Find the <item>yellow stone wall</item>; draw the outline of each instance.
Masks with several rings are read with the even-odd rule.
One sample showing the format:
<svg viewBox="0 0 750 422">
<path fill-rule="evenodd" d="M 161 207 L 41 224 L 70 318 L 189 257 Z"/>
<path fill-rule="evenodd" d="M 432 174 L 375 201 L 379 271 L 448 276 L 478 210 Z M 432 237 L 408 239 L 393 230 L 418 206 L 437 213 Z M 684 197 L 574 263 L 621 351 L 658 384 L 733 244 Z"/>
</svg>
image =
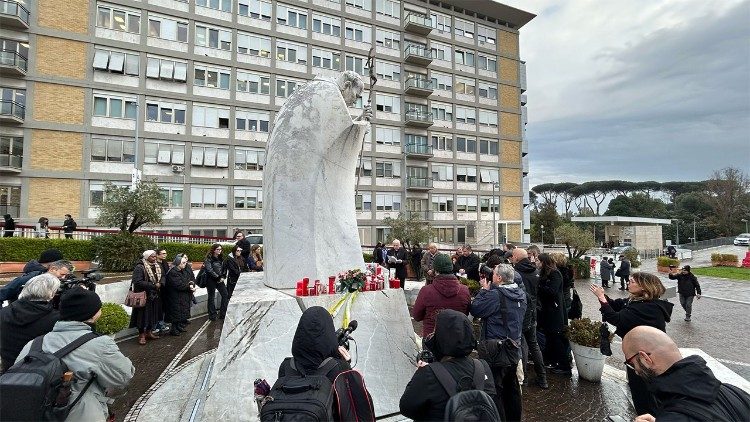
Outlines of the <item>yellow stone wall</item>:
<svg viewBox="0 0 750 422">
<path fill-rule="evenodd" d="M 521 220 L 521 197 L 502 197 L 502 218 L 506 220 Z"/>
<path fill-rule="evenodd" d="M 507 55 L 514 57 L 518 57 L 519 53 L 519 34 L 515 33 L 499 30 L 499 42 L 500 52 Z"/>
<path fill-rule="evenodd" d="M 522 192 L 521 184 L 522 186 L 522 174 L 520 169 L 502 168 L 500 176 L 501 178 L 501 190 L 507 192 Z"/>
<path fill-rule="evenodd" d="M 38 25 L 42 27 L 84 34 L 88 33 L 89 27 L 88 23 L 89 9 L 89 0 L 37 0 L 37 9 Z"/>
<path fill-rule="evenodd" d="M 41 74 L 53 76 L 59 76 L 78 79 L 84 79 L 86 74 L 86 44 L 82 42 L 51 37 L 43 36 L 39 35 L 36 39 L 36 63 L 37 71 Z"/>
<path fill-rule="evenodd" d="M 508 223 L 506 230 L 507 240 L 510 242 L 520 242 L 523 240 L 522 235 L 522 228 L 521 224 L 517 223 Z"/>
<path fill-rule="evenodd" d="M 510 59 L 503 57 L 499 57 L 500 78 L 501 80 L 513 82 L 519 82 L 519 61 Z"/>
<path fill-rule="evenodd" d="M 71 214 L 75 216 L 80 208 L 81 196 L 81 180 L 45 178 L 33 178 L 29 180 L 29 190 L 28 215 L 32 218 L 37 218 L 40 216 L 45 216 L 51 219 L 62 219 L 65 214 Z"/>
<path fill-rule="evenodd" d="M 30 159 L 31 169 L 78 171 L 82 170 L 83 152 L 83 133 L 42 130 L 36 129 L 32 131 Z"/>
<path fill-rule="evenodd" d="M 516 141 L 503 140 L 501 143 L 501 163 L 506 164 L 521 165 L 521 142 Z"/>
<path fill-rule="evenodd" d="M 39 121 L 73 124 L 83 124 L 84 118 L 84 88 L 56 84 L 42 83 L 37 82 L 34 86 L 34 96 L 33 100 L 34 108 L 34 120 Z"/>
<path fill-rule="evenodd" d="M 520 130 L 521 118 L 520 114 L 515 114 L 511 113 L 501 112 L 500 115 L 500 123 L 501 135 L 504 137 L 516 137 L 520 138 L 521 136 Z"/>
<path fill-rule="evenodd" d="M 519 109 L 520 105 L 520 89 L 516 87 L 500 84 L 500 103 L 501 107 L 506 108 L 515 109 Z"/>
</svg>

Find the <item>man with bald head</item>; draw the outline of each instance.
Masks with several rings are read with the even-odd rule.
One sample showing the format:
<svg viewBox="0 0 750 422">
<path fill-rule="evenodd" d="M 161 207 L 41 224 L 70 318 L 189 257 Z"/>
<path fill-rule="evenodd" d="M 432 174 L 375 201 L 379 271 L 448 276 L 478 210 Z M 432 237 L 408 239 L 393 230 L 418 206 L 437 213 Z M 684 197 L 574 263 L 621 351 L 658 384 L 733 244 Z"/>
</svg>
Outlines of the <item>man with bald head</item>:
<svg viewBox="0 0 750 422">
<path fill-rule="evenodd" d="M 395 269 L 395 276 L 400 282 L 400 287 L 403 289 L 405 285 L 405 281 L 407 276 L 407 270 L 406 266 L 407 258 L 406 250 L 402 247 L 399 239 L 395 239 L 391 242 L 393 247 L 387 252 L 388 260 L 388 266 Z"/>
<path fill-rule="evenodd" d="M 517 275 L 520 275 L 527 298 L 527 308 L 524 316 L 523 327 L 522 358 L 524 373 L 527 374 L 526 370 L 529 354 L 530 353 L 533 361 L 536 375 L 535 383 L 541 388 L 547 389 L 548 385 L 546 377 L 546 370 L 544 364 L 542 353 L 537 341 L 536 329 L 537 321 L 536 315 L 537 289 L 539 278 L 539 271 L 534 263 L 529 260 L 527 251 L 521 248 L 516 248 L 511 251 L 510 261 L 513 265 Z M 527 382 L 528 377 L 524 376 L 524 383 Z"/>
<path fill-rule="evenodd" d="M 625 364 L 643 378 L 660 404 L 656 415 L 646 414 L 636 417 L 635 422 L 674 421 L 737 421 L 746 420 L 750 414 L 750 395 L 737 387 L 723 383 L 716 378 L 702 357 L 694 355 L 683 358 L 675 342 L 665 333 L 658 329 L 648 326 L 638 326 L 629 331 L 623 339 L 622 348 L 626 359 Z"/>
</svg>

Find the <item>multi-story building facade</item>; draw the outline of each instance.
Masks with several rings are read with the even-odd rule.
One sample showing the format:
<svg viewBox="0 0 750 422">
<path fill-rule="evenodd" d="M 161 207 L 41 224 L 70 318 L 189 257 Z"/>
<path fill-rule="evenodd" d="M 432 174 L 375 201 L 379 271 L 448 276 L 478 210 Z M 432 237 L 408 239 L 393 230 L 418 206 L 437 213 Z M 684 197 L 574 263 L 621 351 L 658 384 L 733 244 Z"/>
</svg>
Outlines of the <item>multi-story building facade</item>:
<svg viewBox="0 0 750 422">
<path fill-rule="evenodd" d="M 156 179 L 168 201 L 160 231 L 225 237 L 236 226 L 258 233 L 262 228 L 262 176 L 265 146 L 276 113 L 296 87 L 317 76 L 331 76 L 348 69 L 362 74 L 369 92 L 367 53 L 375 45 L 374 121 L 363 150 L 356 206 L 362 244 L 371 244 L 388 236 L 382 220 L 406 210 L 421 213 L 435 228 L 435 239 L 444 244 L 463 242 L 488 245 L 504 240 L 523 241 L 528 227 L 528 149 L 525 137 L 525 67 L 519 56 L 519 29 L 535 15 L 491 1 L 351 0 L 0 0 L 1 83 L 0 136 L 0 214 L 9 213 L 22 222 L 33 222 L 45 215 L 54 226 L 67 212 L 75 216 L 80 227 L 94 227 L 105 182 L 128 185 L 135 165 L 146 179 Z"/>
</svg>

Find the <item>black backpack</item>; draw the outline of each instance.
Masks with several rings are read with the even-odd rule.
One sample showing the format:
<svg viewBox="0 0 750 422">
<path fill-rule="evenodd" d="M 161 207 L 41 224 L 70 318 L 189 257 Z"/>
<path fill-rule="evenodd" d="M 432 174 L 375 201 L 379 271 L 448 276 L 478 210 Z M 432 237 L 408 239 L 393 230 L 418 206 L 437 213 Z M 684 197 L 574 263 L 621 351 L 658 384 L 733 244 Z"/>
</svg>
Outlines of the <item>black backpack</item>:
<svg viewBox="0 0 750 422">
<path fill-rule="evenodd" d="M 332 383 L 325 375 L 338 364 L 334 359 L 329 357 L 321 363 L 315 372 L 311 374 L 306 374 L 295 366 L 294 358 L 290 358 L 291 373 L 279 378 L 274 384 L 269 394 L 268 400 L 262 407 L 260 411 L 260 422 L 274 422 L 293 421 L 297 422 L 310 421 L 333 421 L 334 392 Z"/>
<path fill-rule="evenodd" d="M 375 422 L 375 413 L 371 395 L 367 390 L 363 377 L 357 370 L 348 370 L 340 373 L 334 380 L 333 386 L 338 405 L 337 417 L 341 421 Z"/>
<path fill-rule="evenodd" d="M 43 335 L 34 339 L 28 354 L 21 361 L 9 368 L 7 372 L 0 376 L 0 420 L 12 421 L 21 420 L 48 421 L 64 421 L 71 410 L 83 396 L 96 377 L 93 373 L 74 401 L 69 402 L 72 379 L 64 379 L 65 374 L 72 375 L 62 358 L 85 343 L 97 337 L 97 333 L 92 332 L 83 335 L 56 352 L 48 353 L 42 350 Z"/>
<path fill-rule="evenodd" d="M 196 286 L 200 288 L 204 288 L 206 287 L 206 283 L 207 273 L 204 267 L 202 267 L 199 271 L 196 277 L 195 282 Z"/>
<path fill-rule="evenodd" d="M 500 416 L 492 398 L 484 391 L 485 377 L 484 365 L 480 360 L 472 359 L 474 363 L 474 370 L 473 379 L 474 389 L 469 390 L 457 391 L 458 384 L 441 362 L 433 362 L 428 365 L 432 370 L 438 380 L 450 397 L 446 405 L 444 417 L 444 421 L 467 422 L 481 421 L 486 422 L 501 422 Z"/>
</svg>

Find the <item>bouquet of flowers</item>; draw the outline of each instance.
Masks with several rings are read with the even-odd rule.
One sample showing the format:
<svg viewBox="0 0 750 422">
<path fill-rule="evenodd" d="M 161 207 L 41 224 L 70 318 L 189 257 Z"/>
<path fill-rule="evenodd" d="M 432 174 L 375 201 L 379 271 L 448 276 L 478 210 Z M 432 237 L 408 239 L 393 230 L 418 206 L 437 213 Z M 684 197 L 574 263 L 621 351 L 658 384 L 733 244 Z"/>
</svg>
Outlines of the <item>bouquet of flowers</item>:
<svg viewBox="0 0 750 422">
<path fill-rule="evenodd" d="M 339 281 L 339 286 L 337 290 L 340 292 L 354 292 L 361 289 L 364 285 L 366 281 L 367 274 L 357 267 L 356 269 L 346 271 L 339 273 L 337 277 Z"/>
</svg>

